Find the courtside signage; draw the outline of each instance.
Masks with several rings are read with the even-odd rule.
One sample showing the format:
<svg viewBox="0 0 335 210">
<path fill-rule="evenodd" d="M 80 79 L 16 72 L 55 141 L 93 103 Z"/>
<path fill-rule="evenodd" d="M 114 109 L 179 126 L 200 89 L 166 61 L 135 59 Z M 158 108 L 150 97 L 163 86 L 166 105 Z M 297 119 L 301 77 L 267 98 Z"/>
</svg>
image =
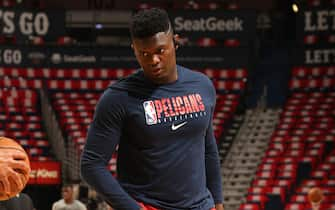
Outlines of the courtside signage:
<svg viewBox="0 0 335 210">
<path fill-rule="evenodd" d="M 305 11 L 302 13 L 304 22 L 304 32 L 316 32 L 331 31 L 335 31 L 335 10 L 313 10 L 311 11 Z"/>
<path fill-rule="evenodd" d="M 0 65 L 4 67 L 39 67 L 74 68 L 78 68 L 83 67 L 87 68 L 104 67 L 110 67 L 137 68 L 139 67 L 133 52 L 130 47 L 94 47 L 96 48 L 80 46 L 50 46 L 46 47 L 36 46 L 6 46 L 0 45 Z M 210 67 L 214 68 L 231 67 L 246 67 L 249 63 L 249 52 L 248 48 L 224 48 L 216 47 L 206 48 L 181 46 L 177 52 L 177 63 L 192 68 L 206 68 Z"/>
<path fill-rule="evenodd" d="M 310 42 L 313 44 L 317 43 L 318 44 L 330 44 L 326 42 L 329 37 L 334 34 L 335 30 L 335 9 L 320 8 L 318 9 L 301 11 L 298 14 L 296 26 L 297 41 L 303 44 L 303 43 L 307 44 Z M 315 39 L 314 41 L 312 36 L 310 37 L 312 40 L 305 39 L 308 35 L 314 35 Z"/>
<path fill-rule="evenodd" d="M 189 35 L 203 37 L 231 37 L 241 37 L 247 39 L 255 36 L 256 20 L 256 14 L 250 11 L 178 11 L 169 13 L 174 27 L 175 32 L 179 33 L 182 35 Z"/>
<path fill-rule="evenodd" d="M 17 37 L 41 36 L 42 37 L 51 36 L 56 37 L 61 35 L 65 33 L 65 13 L 61 11 L 47 11 L 32 11 L 16 10 L 0 9 L 0 33 L 4 35 L 14 35 Z"/>
<path fill-rule="evenodd" d="M 305 64 L 311 64 L 315 65 L 322 64 L 334 64 L 335 62 L 335 49 L 329 48 L 327 49 L 305 49 Z"/>
<path fill-rule="evenodd" d="M 175 27 L 175 31 L 192 31 L 196 32 L 201 31 L 216 31 L 221 32 L 226 31 L 230 32 L 243 31 L 243 25 L 244 21 L 240 18 L 236 17 L 232 19 L 219 19 L 215 17 L 211 16 L 213 17 L 204 18 L 200 18 L 195 20 L 189 19 L 185 19 L 182 17 L 176 17 L 174 20 Z"/>
<path fill-rule="evenodd" d="M 45 184 L 50 185 L 54 185 L 53 184 L 57 185 L 61 183 L 61 166 L 59 162 L 48 161 L 44 162 L 38 162 L 32 161 L 31 164 L 31 170 L 30 177 L 28 183 L 28 184 L 45 185 Z"/>
<path fill-rule="evenodd" d="M 316 66 L 325 66 L 334 65 L 335 63 L 335 49 L 330 47 L 314 46 L 316 47 L 300 47 L 292 49 L 292 50 L 291 54 L 295 65 Z"/>
</svg>

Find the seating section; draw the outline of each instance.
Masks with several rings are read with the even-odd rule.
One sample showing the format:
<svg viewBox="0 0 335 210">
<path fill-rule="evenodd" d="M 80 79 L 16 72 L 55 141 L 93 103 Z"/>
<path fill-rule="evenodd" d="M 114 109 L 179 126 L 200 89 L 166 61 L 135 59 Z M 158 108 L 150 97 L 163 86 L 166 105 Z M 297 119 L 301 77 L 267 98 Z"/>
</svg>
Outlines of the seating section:
<svg viewBox="0 0 335 210">
<path fill-rule="evenodd" d="M 271 138 L 271 142 L 261 163 L 258 168 L 257 175 L 249 189 L 246 203 L 240 207 L 240 210 L 247 209 L 245 205 L 257 206 L 256 209 L 274 210 L 278 209 L 293 210 L 301 210 L 310 208 L 307 198 L 307 193 L 310 188 L 315 186 L 321 188 L 325 194 L 325 198 L 321 206 L 320 210 L 332 209 L 335 204 L 335 113 L 335 81 L 334 66 L 327 67 L 299 67 L 293 68 L 291 80 L 289 84 L 290 90 L 290 95 L 282 111 L 279 123 Z"/>
<path fill-rule="evenodd" d="M 23 89 L 18 89 L 7 82 L 8 78 L 5 78 L 0 85 L 0 136 L 5 136 L 14 139 L 20 143 L 26 151 L 30 157 L 30 160 L 35 161 L 43 161 L 52 160 L 53 158 L 47 138 L 46 133 L 43 127 L 39 104 L 39 96 L 37 90 L 27 88 Z M 3 84 L 10 84 L 8 86 Z"/>
<path fill-rule="evenodd" d="M 52 69 L 51 71 L 47 71 L 52 79 L 47 79 L 46 82 L 47 89 L 51 92 L 51 97 L 52 105 L 58 116 L 58 120 L 65 137 L 70 141 L 74 142 L 79 155 L 85 145 L 87 131 L 93 117 L 95 107 L 102 92 L 111 84 L 117 80 L 134 72 L 134 69 Z M 116 163 L 117 153 L 111 159 L 108 167 L 112 172 L 114 174 L 116 170 Z"/>
<path fill-rule="evenodd" d="M 333 91 L 334 91 L 335 87 L 335 66 L 331 66 L 327 67 L 316 67 L 312 68 L 304 67 L 297 67 L 293 68 L 292 75 L 293 77 L 290 81 L 289 86 L 291 90 L 296 91 L 309 91 L 309 92 L 314 90 L 317 92 L 324 91 L 329 89 Z"/>
<path fill-rule="evenodd" d="M 216 90 L 217 95 L 216 108 L 214 112 L 213 121 L 215 136 L 219 141 L 220 136 L 221 137 L 228 125 L 230 125 L 232 118 L 237 108 L 240 101 L 241 95 L 243 95 L 247 78 L 247 69 L 204 69 L 202 70 L 198 70 L 208 76 L 212 81 Z"/>
</svg>

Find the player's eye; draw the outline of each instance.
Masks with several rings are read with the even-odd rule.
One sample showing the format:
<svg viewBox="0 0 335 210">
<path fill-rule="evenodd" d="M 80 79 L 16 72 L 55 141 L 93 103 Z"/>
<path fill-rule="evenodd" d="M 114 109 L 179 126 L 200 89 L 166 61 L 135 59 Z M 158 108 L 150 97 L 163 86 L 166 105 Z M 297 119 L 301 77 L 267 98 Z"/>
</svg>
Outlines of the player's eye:
<svg viewBox="0 0 335 210">
<path fill-rule="evenodd" d="M 150 55 L 146 52 L 142 52 L 142 56 L 144 57 L 148 57 Z"/>
<path fill-rule="evenodd" d="M 161 48 L 160 48 L 158 52 L 160 53 L 158 54 L 164 54 L 165 53 L 165 49 Z"/>
</svg>

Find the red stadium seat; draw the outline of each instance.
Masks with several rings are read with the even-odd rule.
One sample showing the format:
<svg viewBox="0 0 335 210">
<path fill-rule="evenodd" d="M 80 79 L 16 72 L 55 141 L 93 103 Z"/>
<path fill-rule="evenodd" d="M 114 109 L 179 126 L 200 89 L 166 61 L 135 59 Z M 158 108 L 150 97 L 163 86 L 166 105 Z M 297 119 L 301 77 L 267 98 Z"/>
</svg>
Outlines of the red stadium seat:
<svg viewBox="0 0 335 210">
<path fill-rule="evenodd" d="M 321 5 L 321 1 L 319 0 L 308 0 L 308 6 L 311 7 L 317 7 Z"/>
<path fill-rule="evenodd" d="M 241 207 L 240 205 L 239 210 L 259 210 L 261 209 L 258 204 L 248 203 L 244 204 L 241 204 Z"/>
<path fill-rule="evenodd" d="M 217 41 L 214 38 L 205 37 L 198 39 L 196 42 L 197 46 L 204 47 L 213 47 L 218 45 Z"/>
<path fill-rule="evenodd" d="M 316 35 L 308 35 L 304 37 L 304 43 L 308 45 L 316 44 L 319 40 L 319 37 Z"/>
<path fill-rule="evenodd" d="M 31 41 L 32 45 L 44 45 L 45 43 L 44 39 L 42 38 L 44 37 L 37 36 L 33 36 Z"/>
<path fill-rule="evenodd" d="M 230 10 L 238 10 L 240 8 L 238 4 L 235 2 L 231 2 L 227 5 L 227 9 Z"/>
<path fill-rule="evenodd" d="M 248 203 L 258 204 L 262 210 L 263 209 L 264 209 L 265 204 L 268 200 L 267 196 L 263 195 L 248 195 L 246 200 L 247 200 Z"/>
<path fill-rule="evenodd" d="M 70 45 L 75 43 L 76 42 L 72 37 L 68 36 L 62 36 L 57 39 L 57 44 L 60 45 Z"/>
<path fill-rule="evenodd" d="M 305 205 L 300 203 L 290 203 L 286 205 L 285 210 L 305 210 Z"/>
<path fill-rule="evenodd" d="M 239 47 L 241 44 L 239 40 L 235 39 L 228 39 L 224 41 L 224 46 L 229 47 Z"/>
</svg>

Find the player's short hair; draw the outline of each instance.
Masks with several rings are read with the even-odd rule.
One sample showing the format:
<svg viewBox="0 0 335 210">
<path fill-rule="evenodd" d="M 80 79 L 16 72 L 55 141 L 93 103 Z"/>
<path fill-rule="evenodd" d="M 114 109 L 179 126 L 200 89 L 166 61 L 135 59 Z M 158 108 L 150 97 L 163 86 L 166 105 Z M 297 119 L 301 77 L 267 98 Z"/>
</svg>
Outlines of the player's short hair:
<svg viewBox="0 0 335 210">
<path fill-rule="evenodd" d="M 64 185 L 63 183 L 62 189 L 69 188 L 73 189 L 74 185 L 73 187 L 73 184 L 69 183 L 65 183 Z"/>
<path fill-rule="evenodd" d="M 150 37 L 160 32 L 167 32 L 171 30 L 172 31 L 171 23 L 168 15 L 166 11 L 162 9 L 156 8 L 152 8 L 150 9 L 140 10 L 140 11 L 133 15 L 133 16 L 130 23 L 130 33 L 132 38 L 145 38 Z"/>
</svg>

